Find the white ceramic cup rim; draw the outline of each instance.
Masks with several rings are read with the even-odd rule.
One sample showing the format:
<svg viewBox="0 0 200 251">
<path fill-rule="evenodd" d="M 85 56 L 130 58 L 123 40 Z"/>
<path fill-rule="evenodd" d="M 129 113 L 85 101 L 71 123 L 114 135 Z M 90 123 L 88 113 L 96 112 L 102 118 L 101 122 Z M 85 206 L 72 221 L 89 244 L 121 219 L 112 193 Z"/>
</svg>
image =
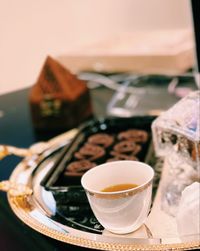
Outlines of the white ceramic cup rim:
<svg viewBox="0 0 200 251">
<path fill-rule="evenodd" d="M 126 160 L 118 160 L 120 161 L 115 161 L 102 164 L 96 166 L 89 170 L 82 176 L 81 180 L 81 184 L 85 190 L 93 194 L 108 195 L 123 194 L 129 192 L 140 190 L 144 187 L 148 186 L 149 183 L 150 185 L 154 177 L 154 171 L 152 167 L 147 164 L 143 162 L 138 161 Z M 137 185 L 136 187 L 120 191 L 110 192 L 105 192 L 88 188 L 88 187 L 85 181 L 86 178 L 90 173 L 95 172 L 95 171 L 103 166 L 108 165 L 114 163 L 119 163 L 119 162 L 123 163 L 128 162 L 134 164 L 141 165 L 146 168 L 150 170 L 151 174 L 148 180 L 140 185 Z"/>
</svg>

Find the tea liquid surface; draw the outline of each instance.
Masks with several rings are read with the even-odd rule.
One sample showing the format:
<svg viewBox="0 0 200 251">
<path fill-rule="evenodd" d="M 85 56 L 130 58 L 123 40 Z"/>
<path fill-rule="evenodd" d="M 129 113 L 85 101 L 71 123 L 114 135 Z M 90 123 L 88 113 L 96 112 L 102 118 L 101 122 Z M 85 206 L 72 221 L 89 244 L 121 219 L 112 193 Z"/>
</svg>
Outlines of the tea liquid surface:
<svg viewBox="0 0 200 251">
<path fill-rule="evenodd" d="M 104 192 L 115 192 L 127 190 L 137 187 L 139 185 L 126 183 L 124 184 L 119 184 L 110 186 L 105 188 L 100 191 Z"/>
</svg>

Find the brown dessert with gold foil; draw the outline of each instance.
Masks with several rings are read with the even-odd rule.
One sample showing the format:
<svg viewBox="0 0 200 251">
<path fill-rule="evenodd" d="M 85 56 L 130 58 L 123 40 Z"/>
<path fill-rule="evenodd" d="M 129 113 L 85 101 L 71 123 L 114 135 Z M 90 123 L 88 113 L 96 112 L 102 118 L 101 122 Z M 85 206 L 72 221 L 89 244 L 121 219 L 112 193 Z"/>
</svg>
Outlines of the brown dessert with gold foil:
<svg viewBox="0 0 200 251">
<path fill-rule="evenodd" d="M 66 130 L 77 126 L 86 119 L 92 115 L 92 109 L 89 91 L 85 82 L 86 81 L 79 80 L 76 76 L 66 69 L 59 63 L 51 57 L 47 57 L 43 67 L 36 83 L 32 88 L 30 94 L 30 103 L 33 122 L 35 128 L 43 130 Z"/>
</svg>

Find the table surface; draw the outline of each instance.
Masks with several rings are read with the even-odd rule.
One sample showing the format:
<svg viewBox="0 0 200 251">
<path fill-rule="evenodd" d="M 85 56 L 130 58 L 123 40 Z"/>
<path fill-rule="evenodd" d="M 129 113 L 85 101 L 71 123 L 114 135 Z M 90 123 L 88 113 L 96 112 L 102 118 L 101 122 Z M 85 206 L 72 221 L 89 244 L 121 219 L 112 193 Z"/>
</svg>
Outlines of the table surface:
<svg viewBox="0 0 200 251">
<path fill-rule="evenodd" d="M 50 133 L 42 133 L 38 134 L 33 128 L 29 106 L 29 93 L 30 89 L 24 89 L 19 91 L 0 96 L 0 144 L 6 144 L 26 148 L 35 142 L 42 140 L 47 140 L 58 134 L 58 132 Z M 68 250 L 85 250 L 87 249 L 56 241 L 41 234 L 33 230 L 20 221 L 13 213 L 10 208 L 7 201 L 6 194 L 0 191 L 0 251 L 23 251 L 28 250 L 32 251 L 39 250 L 57 251 Z M 160 84 L 151 87 L 154 92 L 150 92 L 152 96 L 148 95 L 144 96 L 139 108 L 140 110 L 143 105 L 147 111 L 152 104 L 153 104 L 152 108 L 157 109 L 167 109 L 179 99 L 173 95 L 169 95 L 167 92 L 167 85 Z M 95 89 L 91 90 L 91 96 L 93 104 L 94 115 L 98 117 L 102 117 L 106 116 L 106 106 L 113 94 L 113 91 L 102 86 Z M 21 158 L 14 156 L 10 156 L 0 161 L 0 181 L 9 179 L 9 177 L 15 167 L 21 160 Z"/>
</svg>

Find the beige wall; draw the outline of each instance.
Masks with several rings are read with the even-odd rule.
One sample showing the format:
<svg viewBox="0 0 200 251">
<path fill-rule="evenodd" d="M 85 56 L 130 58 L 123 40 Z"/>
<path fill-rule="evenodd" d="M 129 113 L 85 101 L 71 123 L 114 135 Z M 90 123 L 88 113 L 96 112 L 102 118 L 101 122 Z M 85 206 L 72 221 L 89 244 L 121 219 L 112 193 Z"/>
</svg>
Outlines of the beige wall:
<svg viewBox="0 0 200 251">
<path fill-rule="evenodd" d="M 100 40 L 113 34 L 124 32 L 131 32 L 137 30 L 186 28 L 191 26 L 190 15 L 189 0 L 33 0 L 0 0 L 0 79 L 0 94 L 31 85 L 37 77 L 42 64 L 47 54 L 54 56 L 64 53 L 71 49 L 77 48 L 85 44 Z"/>
</svg>

